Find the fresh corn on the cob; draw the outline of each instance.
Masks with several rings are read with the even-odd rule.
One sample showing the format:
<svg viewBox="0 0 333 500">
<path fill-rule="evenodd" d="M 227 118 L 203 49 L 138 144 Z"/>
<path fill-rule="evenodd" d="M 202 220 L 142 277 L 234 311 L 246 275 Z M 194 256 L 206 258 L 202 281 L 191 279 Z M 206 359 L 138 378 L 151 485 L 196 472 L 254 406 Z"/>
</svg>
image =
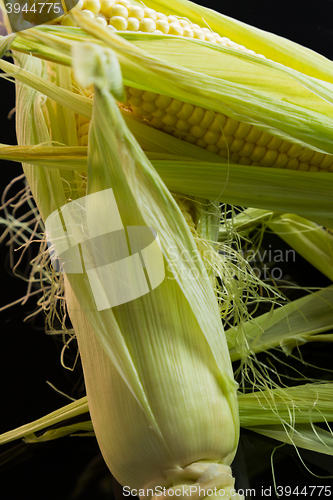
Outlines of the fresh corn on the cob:
<svg viewBox="0 0 333 500">
<path fill-rule="evenodd" d="M 126 87 L 127 100 L 122 105 L 153 126 L 238 164 L 316 172 L 333 172 L 333 155 L 325 154 L 273 136 L 255 126 L 243 123 L 225 115 L 166 96 L 132 87 Z M 80 0 L 77 9 L 82 9 L 81 13 L 100 23 L 103 27 L 116 31 L 137 31 L 194 38 L 238 50 L 257 57 L 265 57 L 206 28 L 174 16 L 167 16 L 152 9 L 134 5 L 128 0 Z M 79 141 L 82 146 L 87 145 L 89 121 L 79 116 L 77 120 Z M 75 20 L 68 13 L 60 20 L 63 25 L 76 26 Z"/>
</svg>

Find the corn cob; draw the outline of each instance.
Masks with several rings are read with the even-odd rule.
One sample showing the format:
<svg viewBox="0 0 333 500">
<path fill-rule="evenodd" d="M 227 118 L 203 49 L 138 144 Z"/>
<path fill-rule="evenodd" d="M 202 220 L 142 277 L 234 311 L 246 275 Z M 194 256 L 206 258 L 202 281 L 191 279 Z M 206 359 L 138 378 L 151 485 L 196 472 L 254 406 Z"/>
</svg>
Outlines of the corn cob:
<svg viewBox="0 0 333 500">
<path fill-rule="evenodd" d="M 225 115 L 169 97 L 131 87 L 126 87 L 126 101 L 122 105 L 154 127 L 223 157 L 237 164 L 318 172 L 333 172 L 333 155 L 325 154 L 279 138 L 261 130 L 256 126 L 243 123 Z M 188 20 L 162 14 L 151 9 L 133 5 L 127 0 L 80 0 L 77 8 L 82 9 L 82 13 L 100 23 L 103 27 L 116 31 L 138 31 L 187 37 L 217 44 L 244 52 L 254 56 L 263 58 L 264 56 L 249 49 L 196 24 L 192 24 Z M 87 146 L 89 122 L 86 118 L 77 116 L 79 145 Z M 76 25 L 70 14 L 66 14 L 59 22 L 64 25 Z M 86 96 L 92 96 L 92 91 L 86 91 Z"/>
</svg>

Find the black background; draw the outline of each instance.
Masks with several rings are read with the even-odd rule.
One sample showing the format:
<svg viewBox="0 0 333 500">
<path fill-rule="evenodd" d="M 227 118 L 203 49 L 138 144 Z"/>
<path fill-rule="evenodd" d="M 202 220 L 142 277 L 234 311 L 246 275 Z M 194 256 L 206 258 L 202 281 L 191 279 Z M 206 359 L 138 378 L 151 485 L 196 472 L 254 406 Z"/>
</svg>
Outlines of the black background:
<svg viewBox="0 0 333 500">
<path fill-rule="evenodd" d="M 35 303 L 32 298 L 27 304 L 7 309 L 0 314 L 1 335 L 0 390 L 0 433 L 29 422 L 68 403 L 67 399 L 57 393 L 47 385 L 45 381 L 50 381 L 60 390 L 75 397 L 82 396 L 82 381 L 79 374 L 63 370 L 60 365 L 61 340 L 46 336 L 43 331 L 43 317 L 39 318 L 32 323 L 23 323 L 24 317 L 35 309 Z M 110 490 L 111 480 L 99 458 L 98 448 L 93 438 L 75 438 L 71 437 L 32 447 L 24 447 L 17 443 L 1 448 L 0 452 L 9 449 L 8 456 L 8 468 L 0 470 L 0 499 L 5 500 L 91 498 L 111 498 Z M 218 2 L 202 0 L 200 3 L 255 26 L 289 38 L 321 53 L 327 57 L 333 59 L 333 0 L 305 1 L 280 1 L 238 0 Z M 299 486 L 313 484 L 332 485 L 332 479 L 317 480 L 310 475 L 300 463 L 292 447 L 286 446 L 276 456 L 275 472 L 277 484 Z M 245 432 L 242 437 L 242 449 L 247 463 L 252 448 L 258 454 L 267 455 L 267 468 L 250 481 L 251 486 L 256 488 L 256 498 L 260 498 L 261 485 L 267 487 L 273 484 L 269 461 L 272 448 L 272 442 Z M 0 249 L 1 296 L 0 307 L 25 295 L 26 285 L 20 279 L 13 277 L 8 269 L 8 250 L 3 244 Z M 15 144 L 14 116 L 10 121 L 7 116 L 14 106 L 14 85 L 1 78 L 0 143 Z M 299 278 L 305 274 L 312 283 L 306 281 L 302 285 L 328 285 L 328 281 L 318 274 L 311 275 L 305 262 L 299 257 L 294 266 L 295 275 Z M 19 164 L 0 161 L 0 187 L 2 192 L 7 183 L 21 172 Z M 301 452 L 311 470 L 322 475 L 326 473 L 320 467 L 325 467 L 333 474 L 332 465 L 327 457 L 323 458 Z M 81 478 L 91 479 L 90 486 L 84 486 L 82 495 L 70 496 Z M 248 486 L 241 456 L 238 460 L 240 482 L 239 487 Z M 310 348 L 319 358 L 326 355 L 319 346 L 314 345 Z M 12 446 L 17 444 L 15 460 Z M 93 472 L 83 471 L 89 466 Z"/>
</svg>

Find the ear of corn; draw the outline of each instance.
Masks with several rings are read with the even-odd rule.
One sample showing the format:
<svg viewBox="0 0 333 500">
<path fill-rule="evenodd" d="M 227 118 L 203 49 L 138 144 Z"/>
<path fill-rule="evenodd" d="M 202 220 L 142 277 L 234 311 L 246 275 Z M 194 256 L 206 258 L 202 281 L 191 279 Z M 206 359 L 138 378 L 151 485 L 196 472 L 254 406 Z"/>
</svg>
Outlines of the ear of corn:
<svg viewBox="0 0 333 500">
<path fill-rule="evenodd" d="M 178 101 L 188 103 L 200 108 L 224 115 L 216 125 L 222 129 L 223 135 L 228 138 L 222 149 L 230 151 L 227 156 L 232 162 L 230 146 L 233 133 L 238 141 L 234 146 L 243 144 L 242 134 L 252 134 L 248 138 L 250 145 L 257 141 L 259 147 L 266 147 L 275 135 L 289 144 L 271 143 L 275 156 L 280 153 L 279 161 L 284 158 L 283 154 L 291 148 L 291 142 L 304 148 L 297 150 L 296 145 L 291 149 L 289 159 L 296 159 L 303 153 L 307 153 L 306 162 L 311 158 L 309 148 L 320 153 L 332 155 L 333 151 L 331 141 L 332 117 L 332 86 L 325 82 L 316 81 L 289 68 L 233 50 L 192 39 L 187 42 L 189 45 L 184 52 L 184 39 L 171 40 L 172 54 L 180 54 L 182 66 L 171 58 L 172 64 L 160 59 L 163 43 L 163 38 L 155 40 L 149 35 L 133 34 L 130 46 L 124 40 L 120 41 L 113 33 L 105 29 L 96 27 L 96 23 L 76 13 L 76 17 L 85 28 L 98 39 L 109 45 L 118 55 L 126 83 L 132 88 L 133 84 L 132 80 L 135 73 L 135 86 L 147 91 L 147 99 L 156 94 L 166 95 L 175 99 L 173 114 L 180 105 Z M 198 43 L 204 60 L 216 60 L 221 62 L 216 67 L 234 68 L 237 73 L 236 82 L 234 73 L 210 75 L 209 70 L 200 72 L 187 67 L 190 61 L 197 61 Z M 151 55 L 133 47 L 134 37 L 139 39 L 144 37 L 148 38 L 145 48 Z M 48 44 L 46 35 L 36 29 L 33 36 Z M 244 126 L 236 133 L 238 126 L 243 122 L 261 130 L 255 133 Z M 204 112 L 199 110 L 193 118 L 201 123 Z M 320 164 L 325 157 L 320 156 L 314 159 L 314 166 Z M 271 86 L 269 82 L 279 80 L 279 86 Z M 297 168 L 302 161 L 303 157 L 297 163 L 289 168 Z M 57 33 L 57 27 L 47 29 L 52 33 Z M 281 94 L 279 88 L 285 86 L 285 91 Z M 261 151 L 261 161 L 267 149 Z M 250 74 L 257 76 L 251 82 Z M 230 118 L 225 129 L 226 117 Z M 261 132 L 266 132 L 260 141 Z M 288 91 L 289 100 L 284 97 Z M 23 32 L 20 37 L 28 37 Z M 278 162 L 280 167 L 287 165 Z M 283 149 L 277 153 L 279 146 Z M 63 37 L 61 43 L 65 45 Z"/>
<path fill-rule="evenodd" d="M 326 103 L 332 98 L 329 84 L 311 79 L 299 73 L 271 62 L 262 60 L 253 62 L 254 57 L 222 46 L 214 49 L 214 57 L 217 49 L 221 57 L 233 57 L 238 76 L 242 74 L 241 65 L 249 62 L 252 57 L 251 64 L 260 65 L 251 70 L 253 74 L 259 74 L 265 64 L 265 71 L 273 71 L 272 76 L 279 71 L 285 75 L 285 84 L 292 81 L 294 86 L 292 99 L 298 100 L 297 107 L 289 108 L 289 115 L 284 103 L 280 110 L 282 94 L 275 96 L 280 99 L 275 102 L 267 95 L 261 94 L 261 99 L 266 98 L 265 107 L 262 100 L 262 111 L 259 120 L 258 110 L 259 101 L 253 100 L 258 98 L 253 89 L 250 93 L 243 85 L 242 92 L 247 91 L 247 96 L 243 103 L 245 113 L 249 113 L 250 107 L 252 116 L 242 117 L 248 121 L 246 126 L 251 128 L 254 116 L 252 110 L 256 110 L 256 121 L 263 129 L 261 137 L 257 140 L 267 142 L 266 146 L 253 145 L 253 151 L 258 147 L 263 158 L 276 158 L 288 162 L 291 169 L 298 168 L 304 168 L 317 171 L 322 170 L 322 175 L 330 171 L 331 154 L 325 155 L 323 148 L 315 152 L 306 141 L 311 141 L 314 136 L 322 141 L 326 134 L 325 145 L 326 152 L 331 151 L 331 133 L 330 129 L 332 120 L 327 118 L 330 106 Z M 228 143 L 243 144 L 244 139 L 235 138 L 230 141 L 231 136 L 226 136 L 223 129 L 220 137 L 230 137 L 223 143 L 228 146 L 224 151 L 228 157 L 223 159 L 218 155 L 221 166 L 218 171 L 218 181 L 210 175 L 205 176 L 204 182 L 185 187 L 188 194 L 212 199 L 218 197 L 222 192 L 228 202 L 290 212 L 294 212 L 327 226 L 332 227 L 331 216 L 332 210 L 328 187 L 331 183 L 330 179 L 316 177 L 315 183 L 312 177 L 306 177 L 299 169 L 295 176 L 290 172 L 269 171 L 265 169 L 261 172 L 252 167 L 248 169 L 244 166 L 230 168 L 233 163 L 231 158 L 233 154 Z M 118 51 L 119 59 L 128 82 L 134 89 L 131 75 L 136 74 L 136 88 L 146 89 L 147 93 L 154 91 L 158 95 L 168 94 L 171 87 L 171 66 L 163 62 L 163 70 L 157 62 L 153 67 L 151 56 L 146 55 L 142 60 L 142 52 L 131 45 L 127 45 L 125 41 L 119 42 L 115 35 L 100 28 L 97 32 L 92 21 L 80 19 L 82 24 L 91 32 Z M 225 106 L 228 102 L 228 111 L 229 115 L 226 125 L 235 125 L 235 116 L 239 116 L 239 107 L 242 97 L 237 94 L 237 108 L 234 99 L 240 87 L 233 83 L 233 93 L 226 97 L 226 80 L 215 79 L 206 84 L 209 79 L 209 75 L 205 74 L 205 79 L 201 78 L 198 72 L 192 74 L 192 81 L 194 77 L 199 84 L 200 93 L 188 80 L 189 74 L 186 69 L 173 65 L 173 72 L 177 72 L 177 81 L 186 83 L 186 98 L 182 87 L 174 89 L 172 96 L 176 103 L 189 97 L 188 88 L 191 88 L 193 105 L 202 107 L 204 98 L 206 109 L 213 104 L 208 104 L 207 97 L 214 100 L 214 107 L 211 107 L 210 111 L 216 108 L 216 93 L 212 92 L 212 88 L 216 89 L 217 82 L 224 87 L 220 87 L 219 102 L 221 104 L 222 94 L 225 104 L 218 110 L 226 112 Z M 27 50 L 33 46 L 37 54 L 57 59 L 70 61 L 69 53 L 71 42 L 66 38 L 69 28 L 65 31 L 56 27 L 44 28 L 37 31 L 30 30 L 29 34 L 21 34 L 18 46 Z M 312 132 L 308 130 L 300 143 L 291 145 L 288 149 L 290 156 L 284 152 L 267 148 L 268 144 L 285 147 L 290 137 L 286 132 L 288 120 L 293 123 L 294 133 L 299 135 L 304 128 L 300 127 L 300 123 L 307 124 L 306 127 L 315 127 Z M 179 167 L 179 163 L 174 163 L 175 170 L 166 165 L 165 171 L 161 173 L 168 186 L 175 191 L 184 192 L 182 170 L 176 171 Z M 269 134 L 263 122 L 271 114 L 273 101 L 276 111 L 280 114 L 275 116 L 273 122 L 277 124 L 276 117 L 280 120 L 279 129 L 274 129 L 274 134 L 278 139 Z M 141 144 L 145 144 L 145 139 L 150 134 L 153 138 L 153 132 L 144 126 L 140 127 L 140 123 L 128 117 L 127 124 L 131 121 L 136 132 L 144 137 Z M 132 40 L 135 44 L 135 36 L 139 41 L 146 37 L 152 51 L 156 45 L 151 35 L 137 34 L 132 34 Z M 187 156 L 190 144 L 185 141 L 174 141 L 179 144 L 178 151 L 184 148 L 184 156 Z M 213 50 L 207 47 L 213 45 L 205 42 L 192 40 L 192 42 L 188 42 L 196 45 L 195 50 L 205 44 L 205 50 Z M 165 149 L 173 146 L 172 139 L 161 132 L 159 142 L 164 138 L 164 142 L 168 145 Z M 303 95 L 303 104 L 306 99 L 313 99 L 313 108 L 310 113 L 309 108 L 301 108 Z M 208 160 L 209 155 L 214 156 L 215 145 L 208 145 L 205 151 Z M 313 109 L 325 109 L 325 112 L 320 117 L 313 114 L 318 112 Z M 310 208 L 307 202 L 309 198 L 313 200 L 316 206 Z M 288 190 L 293 196 L 286 196 L 280 188 Z M 70 38 L 79 40 L 81 35 L 71 35 Z M 52 45 L 52 50 L 45 47 L 45 43 Z M 279 199 L 275 203 L 274 189 Z M 250 72 L 245 71 L 244 76 L 244 81 Z M 270 87 L 269 93 L 275 92 L 274 88 Z M 281 73 L 278 81 L 284 81 Z M 264 81 L 268 76 L 268 72 L 265 77 L 258 81 Z M 184 54 L 183 61 L 186 59 L 184 51 L 177 51 Z M 83 135 L 78 141 L 86 140 Z M 153 142 L 146 142 L 150 148 Z M 181 43 L 174 38 L 173 43 Z M 268 89 L 270 79 L 268 79 L 266 88 Z M 241 186 L 245 178 L 244 190 Z M 253 179 L 253 189 L 249 186 Z M 204 167 L 197 164 L 198 170 Z M 157 140 L 159 131 L 155 130 Z M 205 92 L 205 97 L 201 92 L 202 88 Z M 207 186 L 205 183 L 211 182 L 211 186 Z M 245 127 L 239 123 L 238 128 Z M 187 59 L 191 59 L 186 51 Z M 192 171 L 192 165 L 187 167 Z M 298 201 L 299 196 L 304 199 Z M 295 120 L 295 112 L 297 112 L 297 117 Z M 146 71 L 141 71 L 144 66 Z M 150 85 L 154 82 L 154 88 Z M 269 112 L 266 111 L 269 105 Z M 244 160 L 238 159 L 241 163 Z M 294 135 L 293 140 L 297 140 Z M 244 144 L 244 148 L 249 147 Z"/>
<path fill-rule="evenodd" d="M 135 304 L 125 304 L 111 310 L 97 312 L 86 282 L 81 276 L 69 275 L 66 294 L 72 320 L 77 330 L 84 368 L 91 414 L 104 457 L 118 480 L 133 487 L 165 485 L 170 488 L 181 481 L 188 485 L 196 481 L 210 464 L 216 463 L 207 479 L 229 491 L 233 486 L 229 465 L 234 455 L 238 438 L 238 415 L 234 381 L 214 293 L 190 232 L 176 204 L 125 126 L 116 103 L 103 87 L 110 66 L 103 66 L 105 51 L 93 55 L 97 61 L 90 68 L 82 64 L 88 49 L 84 46 L 82 54 L 76 53 L 79 68 L 93 78 L 96 70 L 96 88 L 88 160 L 88 195 L 113 187 L 124 225 L 157 225 L 166 264 L 171 262 L 171 251 L 188 252 L 191 258 L 184 268 L 176 266 L 165 281 L 152 293 L 138 299 Z M 38 182 L 50 173 L 39 167 L 25 167 L 42 214 L 46 218 L 52 210 L 60 208 L 65 199 L 63 189 L 58 179 L 59 171 L 47 187 L 51 202 L 47 201 Z M 35 118 L 40 111 L 39 94 L 31 91 L 24 94 L 25 101 L 37 111 L 32 115 L 30 107 L 20 107 L 23 86 L 19 86 L 18 109 L 20 123 L 34 120 L 28 130 L 35 130 Z M 104 206 L 87 205 L 87 215 L 102 226 L 109 215 L 103 215 Z M 21 142 L 41 142 L 40 137 L 18 136 Z M 24 55 L 20 60 L 21 65 L 27 69 L 34 59 Z M 192 267 L 200 273 L 198 278 L 189 280 Z M 43 74 L 45 64 L 39 61 L 36 73 Z M 195 462 L 199 464 L 190 470 L 185 468 Z M 50 139 L 45 135 L 44 142 Z"/>
<path fill-rule="evenodd" d="M 177 481 L 177 471 L 195 462 L 219 462 L 229 465 L 234 454 L 238 436 L 238 420 L 233 377 L 213 292 L 188 228 L 175 203 L 126 128 L 116 103 L 107 92 L 110 84 L 107 73 L 117 71 L 107 53 L 88 46 L 77 46 L 74 59 L 78 69 L 75 73 L 80 82 L 83 71 L 85 80 L 94 79 L 95 89 L 93 116 L 89 135 L 87 195 L 112 187 L 124 226 L 151 226 L 157 229 L 166 263 L 171 264 L 171 252 L 180 253 L 187 250 L 190 262 L 182 269 L 177 265 L 158 288 L 130 303 L 98 313 L 87 299 L 89 291 L 80 278 L 67 275 L 74 293 L 69 288 L 66 295 L 71 318 L 77 332 L 84 369 L 90 410 L 101 449 L 107 464 L 120 482 L 136 488 L 154 487 L 162 484 L 171 488 Z M 87 216 L 103 227 L 102 206 L 87 206 Z M 92 64 L 89 68 L 83 65 L 88 53 Z M 194 265 L 200 275 L 191 280 Z M 95 360 L 90 354 L 93 348 Z M 200 345 L 201 353 L 196 348 Z"/>
</svg>

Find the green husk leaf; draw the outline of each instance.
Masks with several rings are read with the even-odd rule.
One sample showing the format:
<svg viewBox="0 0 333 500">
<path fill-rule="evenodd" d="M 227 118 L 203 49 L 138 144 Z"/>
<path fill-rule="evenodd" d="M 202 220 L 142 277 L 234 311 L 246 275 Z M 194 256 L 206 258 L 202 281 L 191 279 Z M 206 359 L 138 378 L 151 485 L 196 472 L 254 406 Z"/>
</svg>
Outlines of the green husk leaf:
<svg viewBox="0 0 333 500">
<path fill-rule="evenodd" d="M 8 443 L 15 440 L 20 439 L 41 431 L 48 427 L 59 423 L 68 419 L 76 417 L 89 411 L 86 397 L 85 397 L 78 400 L 56 410 L 34 421 L 0 435 L 0 444 Z"/>
<path fill-rule="evenodd" d="M 332 335 L 317 335 L 333 328 L 333 287 L 329 287 L 306 296 L 258 317 L 251 321 L 246 322 L 235 328 L 230 328 L 226 332 L 230 352 L 231 360 L 244 359 L 252 353 L 257 353 L 280 346 L 289 354 L 294 346 L 310 341 L 332 341 Z M 245 346 L 241 339 L 246 338 L 247 345 Z"/>
<path fill-rule="evenodd" d="M 268 222 L 268 227 L 284 240 L 290 246 L 322 273 L 333 281 L 333 233 L 310 221 L 292 214 L 286 214 Z"/>
<path fill-rule="evenodd" d="M 172 14 L 191 19 L 191 21 L 200 25 L 205 24 L 214 31 L 261 54 L 265 55 L 266 57 L 284 65 L 314 77 L 329 81 L 333 83 L 333 62 L 312 50 L 284 38 L 252 26 L 224 15 L 211 9 L 195 4 L 187 0 L 146 0 L 147 6 L 161 12 Z"/>
<path fill-rule="evenodd" d="M 256 391 L 246 394 L 239 393 L 238 398 L 241 426 L 249 428 L 270 425 L 283 424 L 290 428 L 297 424 L 305 424 L 317 422 L 326 422 L 333 421 L 333 409 L 332 405 L 333 389 L 333 383 L 309 383 L 302 385 Z"/>
<path fill-rule="evenodd" d="M 333 455 L 333 438 L 332 431 L 326 431 L 319 427 L 311 424 L 300 424 L 291 429 L 286 426 L 280 425 L 250 427 L 250 430 L 262 435 L 293 446 L 328 455 Z"/>
</svg>

